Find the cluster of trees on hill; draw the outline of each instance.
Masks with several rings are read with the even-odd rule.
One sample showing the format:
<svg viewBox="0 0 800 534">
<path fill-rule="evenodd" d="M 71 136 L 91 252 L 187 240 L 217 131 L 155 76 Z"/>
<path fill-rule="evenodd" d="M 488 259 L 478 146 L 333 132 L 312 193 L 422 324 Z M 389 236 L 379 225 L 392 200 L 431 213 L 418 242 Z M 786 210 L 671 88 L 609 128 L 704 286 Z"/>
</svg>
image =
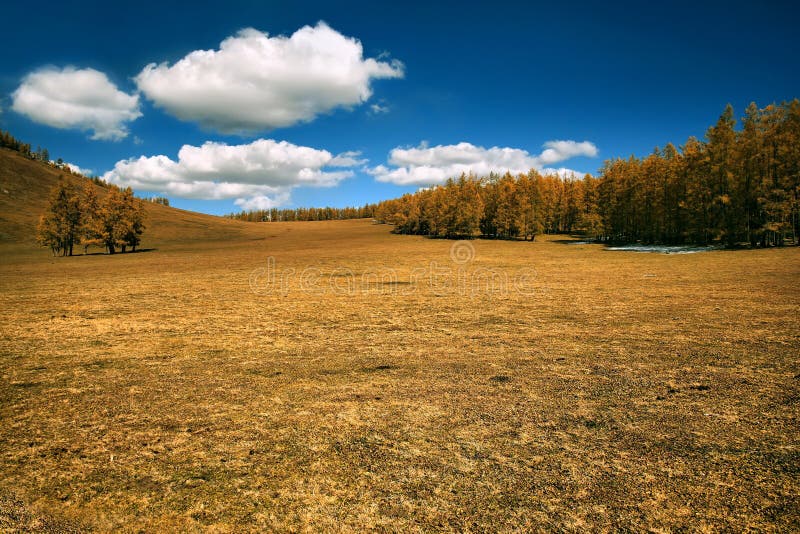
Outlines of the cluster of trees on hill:
<svg viewBox="0 0 800 534">
<path fill-rule="evenodd" d="M 227 218 L 252 222 L 310 221 L 341 220 L 347 219 L 370 218 L 375 217 L 377 204 L 367 204 L 359 207 L 332 208 L 334 207 L 312 208 L 282 209 L 275 208 L 264 210 L 252 210 L 226 215 Z"/>
<path fill-rule="evenodd" d="M 142 234 L 145 228 L 144 221 L 145 214 L 142 200 L 135 197 L 131 188 L 121 189 L 115 186 L 107 186 L 109 190 L 102 203 L 91 186 L 82 189 L 62 177 L 51 192 L 47 211 L 41 216 L 37 231 L 37 240 L 41 245 L 50 247 L 54 255 L 72 256 L 75 245 L 83 244 L 85 254 L 92 245 L 104 247 L 109 254 L 114 254 L 119 248 L 124 254 L 129 246 L 133 252 L 140 243 Z"/>
<path fill-rule="evenodd" d="M 168 198 L 167 197 L 159 196 L 154 196 L 144 199 L 149 202 L 169 207 L 170 206 L 170 202 Z"/>
<path fill-rule="evenodd" d="M 679 244 L 706 244 L 716 241 L 732 246 L 745 243 L 751 246 L 783 245 L 787 239 L 797 245 L 800 226 L 800 100 L 758 108 L 754 103 L 748 107 L 739 130 L 730 105 L 702 141 L 691 137 L 680 150 L 670 144 L 645 158 L 607 160 L 597 178 L 587 175 L 582 180 L 540 175 L 536 170 L 520 176 L 459 177 L 439 186 L 379 203 L 375 218 L 395 225 L 395 232 L 453 238 L 475 236 L 534 239 L 537 234 L 580 232 L 597 239 L 610 241 Z"/>
<path fill-rule="evenodd" d="M 2 131 L 0 134 L 0 146 L 18 152 L 27 157 L 33 159 L 33 153 L 31 150 L 31 145 L 23 142 L 15 138 L 7 131 Z"/>
<path fill-rule="evenodd" d="M 46 148 L 38 147 L 33 151 L 31 145 L 18 140 L 5 130 L 0 133 L 0 146 L 15 151 L 28 158 L 36 161 L 40 161 L 68 173 L 82 177 L 82 174 L 73 170 L 60 158 L 55 161 L 51 161 L 48 149 Z"/>
</svg>

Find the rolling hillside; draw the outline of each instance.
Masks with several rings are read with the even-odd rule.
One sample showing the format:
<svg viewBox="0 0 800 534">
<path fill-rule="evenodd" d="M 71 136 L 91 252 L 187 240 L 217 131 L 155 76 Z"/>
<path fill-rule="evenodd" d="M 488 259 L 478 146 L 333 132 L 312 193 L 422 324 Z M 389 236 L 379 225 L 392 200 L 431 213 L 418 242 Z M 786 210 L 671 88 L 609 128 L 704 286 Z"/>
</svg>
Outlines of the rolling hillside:
<svg viewBox="0 0 800 534">
<path fill-rule="evenodd" d="M 0 147 L 0 244 L 30 245 L 36 247 L 35 238 L 36 226 L 40 216 L 46 210 L 48 193 L 64 173 L 40 162 L 31 160 L 16 152 Z M 146 222 L 147 228 L 143 236 L 142 246 L 146 248 L 171 243 L 179 243 L 189 241 L 212 241 L 251 237 L 258 229 L 251 224 L 183 210 L 146 202 L 147 217 Z M 93 187 L 101 198 L 107 193 L 105 189 L 84 178 L 67 175 L 83 187 Z"/>
</svg>

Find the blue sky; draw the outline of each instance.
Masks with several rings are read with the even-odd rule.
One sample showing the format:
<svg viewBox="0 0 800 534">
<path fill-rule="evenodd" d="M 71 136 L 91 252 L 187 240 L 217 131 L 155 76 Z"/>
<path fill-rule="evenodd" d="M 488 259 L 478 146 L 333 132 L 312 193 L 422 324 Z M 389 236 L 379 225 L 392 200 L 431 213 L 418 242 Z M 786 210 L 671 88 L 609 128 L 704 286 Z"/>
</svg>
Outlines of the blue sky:
<svg viewBox="0 0 800 534">
<path fill-rule="evenodd" d="M 396 196 L 439 181 L 456 170 L 519 169 L 525 166 L 596 173 L 605 158 L 646 154 L 670 141 L 680 145 L 691 135 L 701 136 L 730 102 L 739 116 L 750 101 L 763 105 L 800 96 L 796 24 L 800 10 L 794 3 L 585 3 L 485 2 L 389 3 L 373 2 L 177 2 L 168 7 L 146 2 L 63 2 L 3 5 L 4 47 L 0 47 L 0 126 L 21 139 L 49 148 L 50 154 L 145 194 L 165 192 L 175 206 L 221 215 L 244 207 L 358 205 Z M 204 49 L 213 57 L 188 56 Z M 219 53 L 224 40 L 229 39 L 228 52 Z M 186 70 L 175 67 L 180 60 L 188 61 Z"/>
</svg>

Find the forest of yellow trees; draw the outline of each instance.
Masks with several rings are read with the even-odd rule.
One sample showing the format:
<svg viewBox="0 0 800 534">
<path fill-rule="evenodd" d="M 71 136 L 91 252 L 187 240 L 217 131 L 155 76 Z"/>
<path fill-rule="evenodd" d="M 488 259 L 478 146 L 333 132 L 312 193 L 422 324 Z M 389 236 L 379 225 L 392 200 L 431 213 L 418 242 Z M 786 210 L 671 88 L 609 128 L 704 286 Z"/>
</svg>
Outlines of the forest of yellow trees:
<svg viewBox="0 0 800 534">
<path fill-rule="evenodd" d="M 225 215 L 229 218 L 251 222 L 277 222 L 300 221 L 319 221 L 370 218 L 375 216 L 377 204 L 367 204 L 360 207 L 350 207 L 338 208 L 334 207 L 286 208 L 275 208 L 260 210 L 251 210 Z"/>
<path fill-rule="evenodd" d="M 774 246 L 790 242 L 797 245 L 800 220 L 800 102 L 796 100 L 759 109 L 754 103 L 748 107 L 738 130 L 732 107 L 728 106 L 715 125 L 708 129 L 705 142 L 692 137 L 679 149 L 670 144 L 642 159 L 635 157 L 606 161 L 597 178 L 565 179 L 531 170 L 528 174 L 479 177 L 467 176 L 451 179 L 445 184 L 379 203 L 374 217 L 395 226 L 395 232 L 451 238 L 483 237 L 534 239 L 537 234 L 578 232 L 603 241 L 678 244 L 705 244 L 717 242 L 727 245 Z"/>
</svg>

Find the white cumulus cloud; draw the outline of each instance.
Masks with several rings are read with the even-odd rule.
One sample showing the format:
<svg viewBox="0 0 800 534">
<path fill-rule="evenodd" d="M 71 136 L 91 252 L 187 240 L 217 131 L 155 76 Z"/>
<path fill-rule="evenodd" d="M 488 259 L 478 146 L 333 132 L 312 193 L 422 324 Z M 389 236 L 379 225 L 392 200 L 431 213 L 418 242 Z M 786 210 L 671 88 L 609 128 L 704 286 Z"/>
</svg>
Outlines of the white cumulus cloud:
<svg viewBox="0 0 800 534">
<path fill-rule="evenodd" d="M 441 145 L 429 147 L 425 142 L 414 148 L 395 148 L 390 153 L 388 165 L 380 165 L 367 170 L 377 181 L 393 183 L 400 185 L 414 185 L 427 186 L 441 184 L 451 177 L 459 177 L 462 173 L 483 176 L 490 174 L 510 172 L 514 174 L 525 173 L 532 169 L 565 176 L 582 174 L 567 168 L 552 169 L 550 165 L 578 156 L 595 157 L 598 152 L 596 147 L 592 142 L 558 141 L 550 141 L 544 144 L 544 149 L 539 155 L 532 155 L 528 151 L 516 148 L 498 147 L 485 148 L 464 142 L 453 145 Z"/>
<path fill-rule="evenodd" d="M 271 197 L 264 195 L 258 195 L 248 198 L 241 198 L 234 201 L 235 204 L 245 211 L 262 210 L 266 210 L 286 204 L 289 200 L 290 196 L 288 192 L 281 192 Z"/>
<path fill-rule="evenodd" d="M 92 176 L 93 171 L 91 169 L 83 168 L 77 165 L 68 162 L 63 165 L 73 172 L 87 177 Z"/>
<path fill-rule="evenodd" d="M 544 145 L 545 150 L 537 156 L 537 160 L 542 164 L 549 165 L 568 159 L 579 156 L 596 157 L 598 153 L 596 146 L 592 143 L 587 141 L 579 142 L 569 140 L 547 141 Z"/>
<path fill-rule="evenodd" d="M 20 85 L 12 95 L 12 109 L 36 122 L 62 129 L 76 129 L 92 132 L 92 139 L 103 140 L 119 140 L 128 136 L 127 123 L 141 117 L 138 95 L 130 95 L 119 90 L 108 78 L 105 74 L 91 68 L 79 69 L 68 67 L 61 69 L 49 67 L 30 73 L 24 77 Z"/>
<path fill-rule="evenodd" d="M 235 203 L 245 209 L 268 208 L 287 202 L 292 188 L 299 186 L 331 187 L 354 174 L 352 170 L 326 170 L 331 167 L 342 169 L 362 163 L 357 152 L 348 152 L 335 156 L 327 151 L 266 139 L 260 139 L 248 144 L 235 145 L 207 142 L 200 146 L 183 145 L 176 161 L 164 155 L 134 158 L 117 162 L 113 169 L 103 175 L 104 180 L 124 187 L 129 186 L 135 189 L 157 192 L 178 197 L 200 199 L 236 199 Z"/>
<path fill-rule="evenodd" d="M 328 165 L 332 167 L 353 167 L 366 164 L 368 160 L 364 158 L 360 158 L 362 152 L 358 151 L 348 151 L 338 155 L 331 160 Z"/>
<path fill-rule="evenodd" d="M 340 107 L 350 107 L 367 101 L 372 94 L 371 83 L 373 79 L 402 77 L 405 69 L 399 61 L 381 61 L 371 58 L 364 58 L 362 45 L 357 39 L 345 36 L 321 22 L 313 27 L 305 26 L 290 36 L 271 36 L 249 27 L 222 41 L 219 50 L 196 50 L 171 66 L 167 63 L 147 65 L 135 79 L 140 90 L 157 105 L 178 118 L 226 133 L 243 133 L 277 128 L 312 120 L 318 115 Z"/>
</svg>

